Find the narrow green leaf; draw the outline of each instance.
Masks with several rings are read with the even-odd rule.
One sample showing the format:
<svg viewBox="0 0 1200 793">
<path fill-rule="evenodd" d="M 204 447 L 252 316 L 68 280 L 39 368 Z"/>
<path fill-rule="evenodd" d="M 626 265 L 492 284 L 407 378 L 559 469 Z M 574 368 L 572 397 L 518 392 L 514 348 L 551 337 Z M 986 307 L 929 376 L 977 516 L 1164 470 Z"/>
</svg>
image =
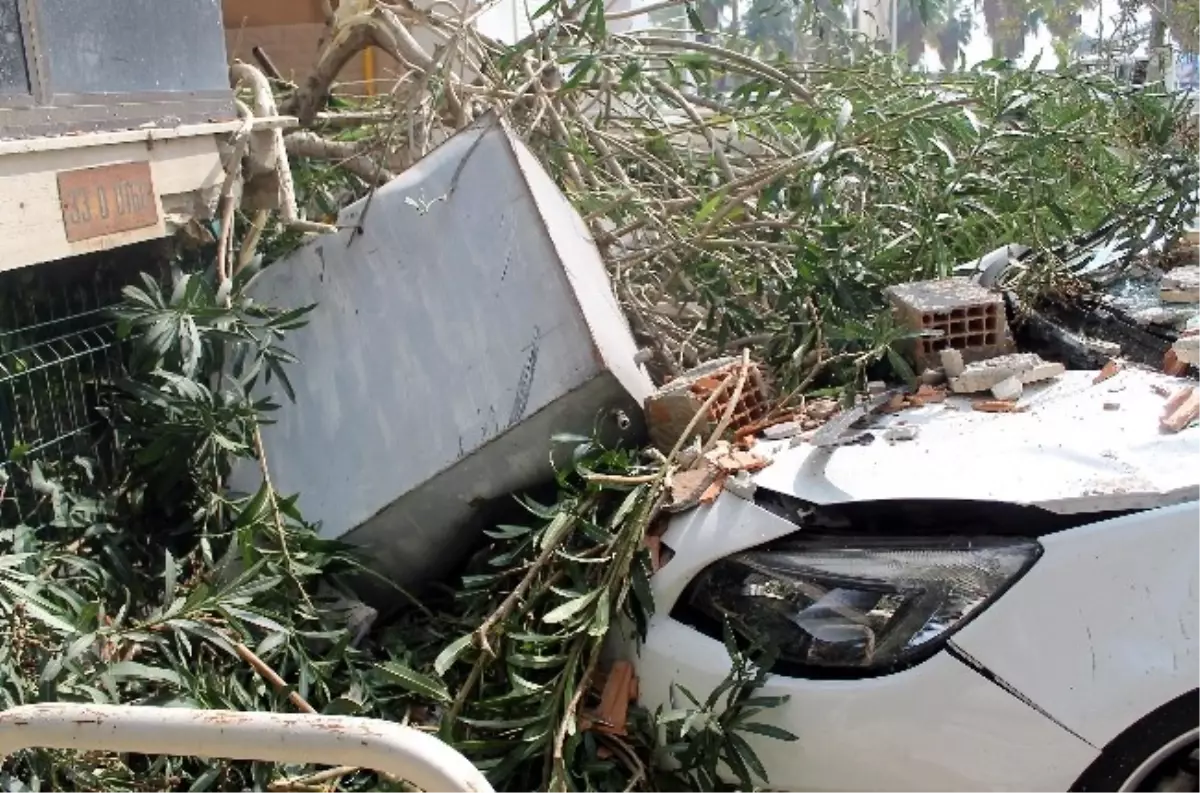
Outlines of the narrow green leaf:
<svg viewBox="0 0 1200 793">
<path fill-rule="evenodd" d="M 411 692 L 436 701 L 447 704 L 452 701 L 445 684 L 441 680 L 418 673 L 406 666 L 395 662 L 385 662 L 376 665 L 377 669 L 381 671 L 391 680 Z"/>
<path fill-rule="evenodd" d="M 784 741 L 790 742 L 798 740 L 798 737 L 792 733 L 782 728 L 769 724 L 754 722 L 739 725 L 738 730 L 740 731 L 762 735 Z"/>
<path fill-rule="evenodd" d="M 436 674 L 441 678 L 453 666 L 467 649 L 472 646 L 473 634 L 468 634 L 459 638 L 443 649 L 435 659 L 434 668 Z"/>
<path fill-rule="evenodd" d="M 597 590 L 566 602 L 553 609 L 543 617 L 544 621 L 552 624 L 563 623 L 588 606 L 599 596 L 601 591 Z"/>
<path fill-rule="evenodd" d="M 170 683 L 182 687 L 183 681 L 179 674 L 173 670 L 149 666 L 135 661 L 121 661 L 106 668 L 103 674 L 114 679 L 125 679 L 132 678 L 149 681 Z"/>
<path fill-rule="evenodd" d="M 592 619 L 588 627 L 588 634 L 594 637 L 603 637 L 608 633 L 611 613 L 611 608 L 609 592 L 606 589 L 601 592 L 594 610 Z"/>
<path fill-rule="evenodd" d="M 213 784 L 224 771 L 224 766 L 218 763 L 213 763 L 201 774 L 200 774 L 188 789 L 192 792 L 205 791 L 210 790 Z"/>
</svg>

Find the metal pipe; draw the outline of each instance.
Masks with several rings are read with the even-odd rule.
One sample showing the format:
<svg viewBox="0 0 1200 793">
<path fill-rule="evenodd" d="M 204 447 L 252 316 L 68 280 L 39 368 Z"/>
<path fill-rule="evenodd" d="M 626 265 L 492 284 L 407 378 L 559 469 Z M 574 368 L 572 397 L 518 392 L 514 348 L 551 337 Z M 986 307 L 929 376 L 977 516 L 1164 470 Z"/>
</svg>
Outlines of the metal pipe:
<svg viewBox="0 0 1200 793">
<path fill-rule="evenodd" d="M 393 722 L 353 717 L 66 703 L 50 703 L 17 707 L 0 713 L 0 758 L 22 749 L 39 748 L 205 757 L 301 764 L 317 763 L 367 768 L 399 778 L 428 791 L 493 791 L 485 777 L 462 754 L 433 736 Z"/>
<path fill-rule="evenodd" d="M 375 68 L 374 47 L 369 45 L 363 49 L 363 75 L 365 86 L 365 92 L 368 97 L 375 96 Z"/>
</svg>

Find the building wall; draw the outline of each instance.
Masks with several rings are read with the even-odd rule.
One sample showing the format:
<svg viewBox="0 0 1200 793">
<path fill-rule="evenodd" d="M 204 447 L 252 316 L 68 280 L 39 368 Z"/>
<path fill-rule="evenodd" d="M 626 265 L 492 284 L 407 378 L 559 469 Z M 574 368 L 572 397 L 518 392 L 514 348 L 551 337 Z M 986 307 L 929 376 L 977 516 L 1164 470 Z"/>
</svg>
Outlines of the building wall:
<svg viewBox="0 0 1200 793">
<path fill-rule="evenodd" d="M 326 30 L 320 0 L 223 0 L 223 8 L 227 51 L 230 59 L 258 64 L 252 53 L 253 47 L 261 47 L 284 78 L 293 82 L 299 82 L 308 76 L 316 62 L 322 38 Z M 338 77 L 339 90 L 344 93 L 362 94 L 387 91 L 400 65 L 389 56 L 376 49 L 371 54 L 374 80 L 372 86 L 367 84 L 366 58 L 360 53 L 350 60 Z"/>
</svg>

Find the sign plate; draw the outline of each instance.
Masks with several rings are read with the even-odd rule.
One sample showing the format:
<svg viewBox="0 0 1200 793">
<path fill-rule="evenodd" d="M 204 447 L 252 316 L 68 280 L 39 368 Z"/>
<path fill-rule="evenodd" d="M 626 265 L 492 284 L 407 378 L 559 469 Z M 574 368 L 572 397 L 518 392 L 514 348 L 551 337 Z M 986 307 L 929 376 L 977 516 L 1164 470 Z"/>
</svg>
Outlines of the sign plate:
<svg viewBox="0 0 1200 793">
<path fill-rule="evenodd" d="M 80 169 L 57 173 L 57 179 L 62 215 L 67 241 L 72 243 L 120 232 L 158 225 L 157 203 L 149 163 L 142 161 Z"/>
</svg>

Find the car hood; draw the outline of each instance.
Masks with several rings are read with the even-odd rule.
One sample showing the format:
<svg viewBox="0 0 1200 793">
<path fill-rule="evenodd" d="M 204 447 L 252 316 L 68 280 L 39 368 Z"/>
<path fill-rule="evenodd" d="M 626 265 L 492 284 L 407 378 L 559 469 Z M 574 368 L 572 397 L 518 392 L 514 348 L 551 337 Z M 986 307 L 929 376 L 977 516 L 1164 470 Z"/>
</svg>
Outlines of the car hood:
<svg viewBox="0 0 1200 793">
<path fill-rule="evenodd" d="M 802 443 L 790 448 L 788 441 L 759 444 L 754 451 L 767 453 L 774 462 L 754 477 L 756 486 L 817 504 L 904 499 L 962 499 L 1036 505 L 1061 514 L 1149 508 L 1200 499 L 1200 429 L 1195 424 L 1173 435 L 1161 431 L 1159 422 L 1167 393 L 1192 383 L 1145 369 L 1127 368 L 1098 383 L 1098 372 L 1068 371 L 1053 380 L 1027 387 L 1020 402 L 1023 412 L 987 413 L 974 410 L 968 397 L 950 395 L 945 402 L 863 419 L 868 431 L 855 443 L 828 447 Z M 905 425 L 917 428 L 912 440 L 889 440 L 888 429 Z"/>
</svg>

